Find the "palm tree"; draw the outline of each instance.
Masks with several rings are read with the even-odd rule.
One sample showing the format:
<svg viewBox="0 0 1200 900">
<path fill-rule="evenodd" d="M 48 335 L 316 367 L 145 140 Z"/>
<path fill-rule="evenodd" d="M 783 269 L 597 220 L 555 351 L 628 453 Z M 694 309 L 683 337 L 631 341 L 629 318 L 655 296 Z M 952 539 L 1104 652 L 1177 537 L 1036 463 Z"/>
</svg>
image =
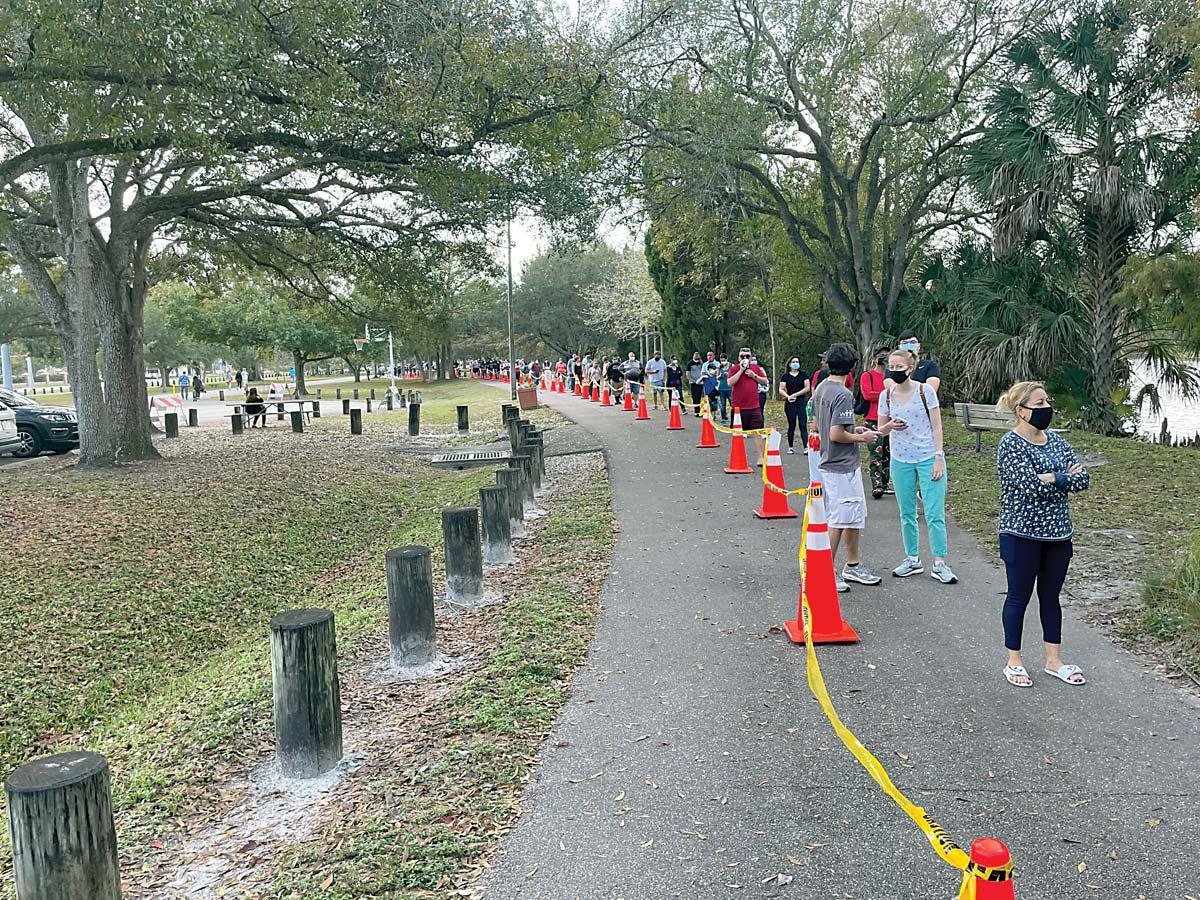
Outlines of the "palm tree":
<svg viewBox="0 0 1200 900">
<path fill-rule="evenodd" d="M 1133 253 L 1171 238 L 1172 227 L 1185 207 L 1177 197 L 1184 170 L 1196 162 L 1189 148 L 1189 130 L 1196 126 L 1188 111 L 1188 57 L 1162 37 L 1167 16 L 1155 7 L 1122 0 L 1075 0 L 1043 26 L 1010 49 L 1003 83 L 991 97 L 987 132 L 972 151 L 971 174 L 977 189 L 991 200 L 994 216 L 993 245 L 999 258 L 1015 253 L 1036 253 L 1057 225 L 1067 230 L 1078 248 L 1078 265 L 1073 286 L 1085 308 L 1087 399 L 1083 414 L 1091 429 L 1114 434 L 1121 425 L 1117 407 L 1128 371 L 1127 356 L 1149 341 L 1170 374 L 1176 363 L 1152 324 L 1141 323 L 1118 303 L 1121 270 Z"/>
</svg>

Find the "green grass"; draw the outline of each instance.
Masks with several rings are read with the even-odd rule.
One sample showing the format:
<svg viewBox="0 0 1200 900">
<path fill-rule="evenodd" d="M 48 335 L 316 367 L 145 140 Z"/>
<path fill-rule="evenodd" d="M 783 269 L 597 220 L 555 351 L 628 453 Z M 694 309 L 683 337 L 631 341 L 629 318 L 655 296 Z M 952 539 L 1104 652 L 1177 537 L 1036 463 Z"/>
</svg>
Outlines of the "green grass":
<svg viewBox="0 0 1200 900">
<path fill-rule="evenodd" d="M 596 478 L 556 511 L 539 539 L 540 560 L 522 581 L 532 587 L 510 599 L 490 625 L 496 630 L 495 647 L 482 667 L 446 693 L 421 717 L 421 769 L 382 772 L 358 787 L 359 804 L 320 842 L 293 850 L 280 862 L 283 873 L 267 896 L 273 900 L 356 900 L 371 897 L 443 897 L 470 881 L 471 867 L 517 816 L 515 801 L 537 760 L 543 739 L 568 694 L 570 673 L 584 660 L 597 613 L 595 602 L 612 538 L 607 481 Z"/>
<path fill-rule="evenodd" d="M 270 749 L 272 738 L 267 620 L 281 609 L 315 605 L 336 611 L 340 653 L 351 656 L 386 629 L 384 550 L 410 543 L 430 545 L 440 567 L 441 509 L 477 503 L 478 489 L 494 477 L 490 468 L 453 472 L 431 470 L 422 459 L 322 433 L 263 435 L 253 446 L 202 432 L 169 446 L 166 460 L 92 476 L 58 465 L 8 474 L 0 508 L 10 583 L 0 607 L 0 775 L 32 757 L 70 749 L 93 749 L 110 759 L 123 870 L 139 871 L 188 823 L 222 805 L 224 786 Z M 477 857 L 514 815 L 514 798 L 567 691 L 566 679 L 583 656 L 595 621 L 595 599 L 610 540 L 607 482 L 598 478 L 572 506 L 547 519 L 540 558 L 518 594 L 492 619 L 500 650 L 426 715 L 428 767 L 389 773 L 377 797 L 395 795 L 401 808 L 364 804 L 340 825 L 339 839 L 296 848 L 288 853 L 301 896 L 336 896 L 314 888 L 323 878 L 300 878 L 307 863 L 364 874 L 352 896 L 370 896 L 369 884 L 426 885 L 463 876 L 462 862 Z M 470 403 L 475 420 L 498 425 L 503 392 L 480 384 L 423 388 L 431 417 L 453 423 L 457 402 Z M 410 824 L 398 856 L 395 816 Z M 0 840 L 0 874 L 7 870 L 7 833 Z M 12 898 L 12 883 L 0 875 L 0 897 Z M 597 559 L 601 568 L 592 580 L 580 576 Z"/>
</svg>

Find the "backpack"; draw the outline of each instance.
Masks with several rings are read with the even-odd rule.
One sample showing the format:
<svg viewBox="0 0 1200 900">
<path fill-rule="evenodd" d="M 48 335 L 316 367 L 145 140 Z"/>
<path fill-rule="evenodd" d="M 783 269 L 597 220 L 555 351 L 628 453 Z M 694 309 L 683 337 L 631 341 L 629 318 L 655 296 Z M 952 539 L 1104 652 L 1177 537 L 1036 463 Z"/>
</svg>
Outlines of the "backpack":
<svg viewBox="0 0 1200 900">
<path fill-rule="evenodd" d="M 931 415 L 929 406 L 925 394 L 925 384 L 922 382 L 915 382 L 917 387 L 917 391 L 928 418 L 931 423 Z M 889 411 L 892 411 L 892 392 L 893 388 L 889 388 L 887 392 L 887 396 Z"/>
<path fill-rule="evenodd" d="M 855 381 L 854 403 L 853 412 L 857 415 L 865 416 L 870 411 L 870 401 L 862 394 L 861 387 L 861 377 Z"/>
</svg>

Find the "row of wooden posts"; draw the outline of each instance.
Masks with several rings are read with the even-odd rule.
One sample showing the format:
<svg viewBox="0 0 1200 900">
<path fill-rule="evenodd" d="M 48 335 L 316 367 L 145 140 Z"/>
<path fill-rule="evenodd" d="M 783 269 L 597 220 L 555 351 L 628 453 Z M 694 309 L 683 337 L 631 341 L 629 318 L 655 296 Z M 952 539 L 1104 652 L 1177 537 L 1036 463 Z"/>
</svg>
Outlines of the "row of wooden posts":
<svg viewBox="0 0 1200 900">
<path fill-rule="evenodd" d="M 420 435 L 421 396 L 419 391 L 410 391 L 408 400 L 400 393 L 399 398 L 399 409 L 408 409 L 408 432 L 411 437 Z M 352 398 L 340 398 L 342 405 L 342 413 L 349 417 L 351 434 L 362 435 L 362 409 L 351 407 Z M 242 406 L 235 405 L 231 420 L 231 430 L 234 435 L 244 434 L 246 420 L 252 417 L 242 411 Z M 179 414 L 171 412 L 164 415 L 164 436 L 172 440 L 179 437 Z M 286 413 L 290 418 L 291 430 L 295 433 L 304 433 L 304 410 L 291 410 Z M 469 432 L 469 406 L 459 405 L 457 409 L 457 423 L 460 434 Z M 263 399 L 264 407 L 276 406 L 277 421 L 284 421 L 286 403 L 294 401 Z M 199 427 L 198 410 L 194 407 L 187 410 L 189 427 Z M 320 397 L 312 403 L 312 418 L 321 418 Z M 390 411 L 395 408 L 393 395 L 389 393 L 385 398 L 386 409 Z M 372 412 L 373 396 L 366 401 L 366 412 Z M 261 416 L 271 415 L 265 409 Z M 357 400 L 358 389 L 353 392 Z"/>
<path fill-rule="evenodd" d="M 71 751 L 30 761 L 12 773 L 5 783 L 17 900 L 121 900 L 121 889 L 108 762 L 101 754 Z M 334 613 L 323 609 L 295 609 L 278 613 L 269 623 L 277 762 L 280 773 L 289 778 L 314 778 L 335 769 L 343 757 L 342 722 Z M 478 507 L 447 508 L 442 514 L 447 602 L 475 606 L 484 601 L 484 564 L 502 564 L 512 561 L 512 537 L 525 535 L 524 520 L 542 489 L 545 466 L 543 434 L 520 416 L 519 410 L 505 405 L 504 418 L 513 451 L 507 466 L 496 470 L 497 485 L 481 487 Z M 416 673 L 436 660 L 435 597 L 431 549 L 415 545 L 389 550 L 385 556 L 391 672 L 400 675 Z"/>
</svg>

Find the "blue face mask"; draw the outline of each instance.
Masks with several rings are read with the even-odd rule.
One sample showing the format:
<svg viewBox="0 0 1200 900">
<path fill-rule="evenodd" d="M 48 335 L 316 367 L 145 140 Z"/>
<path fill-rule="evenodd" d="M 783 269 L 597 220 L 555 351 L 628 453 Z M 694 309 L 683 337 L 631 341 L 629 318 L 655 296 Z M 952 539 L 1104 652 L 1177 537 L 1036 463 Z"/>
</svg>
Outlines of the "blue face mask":
<svg viewBox="0 0 1200 900">
<path fill-rule="evenodd" d="M 915 353 L 918 352 L 919 343 L 914 341 L 909 342 L 905 342 L 900 345 L 901 349 Z"/>
<path fill-rule="evenodd" d="M 794 372 L 798 372 L 800 368 L 800 364 L 797 362 L 792 362 L 789 366 L 790 371 Z"/>
</svg>

